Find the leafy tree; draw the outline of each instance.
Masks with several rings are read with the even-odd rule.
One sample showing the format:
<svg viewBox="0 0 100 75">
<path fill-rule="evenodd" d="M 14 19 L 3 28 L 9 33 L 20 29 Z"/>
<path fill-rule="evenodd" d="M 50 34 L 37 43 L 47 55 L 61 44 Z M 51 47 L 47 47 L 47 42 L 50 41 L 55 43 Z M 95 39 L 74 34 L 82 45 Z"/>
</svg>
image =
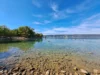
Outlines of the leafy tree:
<svg viewBox="0 0 100 75">
<path fill-rule="evenodd" d="M 22 26 L 24 27 L 20 27 L 19 26 L 18 31 L 19 36 L 28 37 L 30 37 L 34 35 L 36 33 L 32 30 L 34 29 L 32 29 L 27 26 Z"/>
<path fill-rule="evenodd" d="M 11 30 L 4 25 L 2 26 L 0 26 L 0 36 L 7 37 L 16 37 L 14 36 L 20 37 L 18 36 L 23 37 L 33 37 L 31 38 L 36 37 L 37 38 L 38 37 L 42 37 L 44 35 L 37 33 L 36 33 L 33 31 L 35 30 L 27 26 L 23 26 L 18 28 L 19 29 L 15 29 Z"/>
<path fill-rule="evenodd" d="M 6 26 L 2 25 L 4 26 L 0 26 L 0 36 L 6 36 L 6 37 L 10 35 L 10 28 L 9 30 Z"/>
<path fill-rule="evenodd" d="M 38 33 L 36 33 L 35 36 L 38 37 L 43 37 L 43 35 Z"/>
<path fill-rule="evenodd" d="M 14 29 L 10 31 L 10 35 L 13 36 L 18 36 L 18 29 Z"/>
</svg>

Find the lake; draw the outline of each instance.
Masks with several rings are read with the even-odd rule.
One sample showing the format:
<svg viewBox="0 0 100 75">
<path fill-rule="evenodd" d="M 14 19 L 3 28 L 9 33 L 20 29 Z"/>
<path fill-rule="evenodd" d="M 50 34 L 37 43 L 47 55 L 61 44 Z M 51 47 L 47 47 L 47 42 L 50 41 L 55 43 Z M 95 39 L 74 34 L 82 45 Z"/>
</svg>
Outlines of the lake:
<svg viewBox="0 0 100 75">
<path fill-rule="evenodd" d="M 65 38 L 61 39 L 58 38 L 54 39 L 56 38 L 50 39 L 52 38 L 46 38 L 48 39 L 43 38 L 42 40 L 34 41 L 23 42 L 11 43 L 7 43 L 3 44 L 5 43 L 0 44 L 0 63 L 1 65 L 7 65 L 8 66 L 7 63 L 11 63 L 10 64 L 10 66 L 13 61 L 13 64 L 19 59 L 23 58 L 21 57 L 26 57 L 30 56 L 32 57 L 37 53 L 39 54 L 37 55 L 41 55 L 45 56 L 51 54 L 51 55 L 55 53 L 56 54 L 58 53 L 62 55 L 65 54 L 70 54 L 81 59 L 81 60 L 85 60 L 86 61 L 95 63 L 100 64 L 99 61 L 100 63 L 100 39 L 63 39 Z M 14 60 L 14 61 L 11 60 L 15 59 Z"/>
</svg>

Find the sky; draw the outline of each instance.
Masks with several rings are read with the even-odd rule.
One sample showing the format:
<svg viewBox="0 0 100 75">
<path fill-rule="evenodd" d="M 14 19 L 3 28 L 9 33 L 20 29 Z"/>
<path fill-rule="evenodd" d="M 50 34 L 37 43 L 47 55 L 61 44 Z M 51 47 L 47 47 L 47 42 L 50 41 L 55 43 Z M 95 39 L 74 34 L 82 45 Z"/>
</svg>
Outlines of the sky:
<svg viewBox="0 0 100 75">
<path fill-rule="evenodd" d="M 35 29 L 35 31 L 41 33 L 45 35 L 48 35 L 53 34 L 51 35 L 60 34 L 100 34 L 100 0 L 0 0 L 0 25 L 6 25 L 8 28 L 13 29 L 18 28 L 20 26 L 28 26 Z"/>
</svg>

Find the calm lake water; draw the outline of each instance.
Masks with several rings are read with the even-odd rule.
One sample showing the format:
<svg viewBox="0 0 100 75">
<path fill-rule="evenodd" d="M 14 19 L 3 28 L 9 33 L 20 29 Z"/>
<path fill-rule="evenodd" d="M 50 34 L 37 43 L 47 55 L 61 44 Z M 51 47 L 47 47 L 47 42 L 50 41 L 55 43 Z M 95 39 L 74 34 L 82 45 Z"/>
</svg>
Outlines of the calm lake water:
<svg viewBox="0 0 100 75">
<path fill-rule="evenodd" d="M 44 39 L 37 41 L 25 42 L 9 43 L 4 44 L 0 44 L 0 61 L 4 59 L 6 59 L 12 56 L 17 55 L 21 55 L 25 53 L 29 53 L 30 55 L 30 52 L 34 51 L 49 52 L 53 53 L 54 52 L 60 52 L 67 53 L 69 52 L 76 55 L 87 58 L 88 59 L 95 61 L 100 61 L 100 39 Z"/>
</svg>

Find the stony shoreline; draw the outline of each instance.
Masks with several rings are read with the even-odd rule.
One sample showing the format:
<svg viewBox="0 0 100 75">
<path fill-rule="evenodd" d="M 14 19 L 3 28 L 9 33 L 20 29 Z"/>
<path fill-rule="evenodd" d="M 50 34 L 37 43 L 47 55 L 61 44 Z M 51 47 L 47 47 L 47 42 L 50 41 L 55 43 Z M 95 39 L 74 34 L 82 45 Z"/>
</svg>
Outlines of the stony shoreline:
<svg viewBox="0 0 100 75">
<path fill-rule="evenodd" d="M 82 63 L 83 61 L 78 60 L 77 62 L 77 58 L 74 56 L 75 57 L 70 56 L 69 52 L 68 54 L 53 54 L 49 55 L 49 54 L 46 55 L 39 53 L 32 55 L 34 53 L 30 54 L 30 56 L 28 55 L 26 55 L 23 57 L 16 63 L 14 65 L 12 68 L 6 69 L 5 65 L 3 68 L 1 65 L 0 70 L 0 75 L 99 75 L 100 73 L 100 72 L 99 68 L 98 69 L 94 67 L 96 67 L 97 66 L 93 63 L 89 63 L 89 62 Z M 98 67 L 100 66 L 100 65 L 97 65 Z"/>
</svg>

